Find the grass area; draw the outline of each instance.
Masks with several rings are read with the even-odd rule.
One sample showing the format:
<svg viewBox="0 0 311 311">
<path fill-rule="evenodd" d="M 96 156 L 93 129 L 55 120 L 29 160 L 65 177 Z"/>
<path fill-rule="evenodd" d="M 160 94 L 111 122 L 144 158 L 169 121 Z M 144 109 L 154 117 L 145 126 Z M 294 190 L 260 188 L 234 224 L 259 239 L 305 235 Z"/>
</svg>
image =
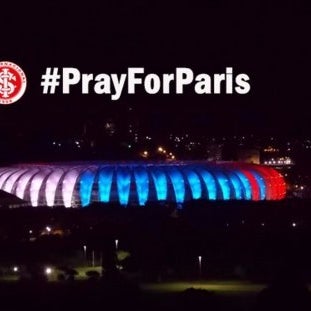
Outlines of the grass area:
<svg viewBox="0 0 311 311">
<path fill-rule="evenodd" d="M 86 272 L 89 271 L 97 271 L 101 276 L 102 268 L 101 266 L 94 266 L 96 267 L 90 266 L 79 266 L 81 267 L 77 267 L 73 268 L 78 272 L 78 274 L 75 278 L 78 280 L 82 280 L 87 279 Z"/>
<path fill-rule="evenodd" d="M 5 282 L 15 282 L 19 280 L 19 275 L 17 274 L 12 274 L 10 275 L 3 275 L 0 277 L 0 281 Z"/>
<path fill-rule="evenodd" d="M 102 270 L 102 266 L 94 266 L 96 267 L 90 266 L 81 266 L 77 267 L 72 268 L 78 272 L 78 273 L 75 277 L 76 280 L 84 280 L 88 279 L 86 272 L 91 271 L 96 271 L 101 275 Z M 11 272 L 10 273 L 1 275 L 0 277 L 0 281 L 5 282 L 15 282 L 19 280 L 21 275 L 19 271 L 15 273 Z M 50 275 L 48 275 L 48 280 L 52 282 L 58 281 L 57 280 L 57 276 L 62 273 L 64 272 L 60 270 L 59 270 L 52 266 L 51 267 L 52 271 Z"/>
<path fill-rule="evenodd" d="M 223 295 L 231 295 L 238 294 L 236 295 L 252 294 L 256 294 L 260 292 L 265 286 L 264 284 L 259 284 L 243 281 L 203 281 L 185 282 L 176 282 L 154 283 L 146 283 L 141 285 L 141 287 L 144 291 L 158 293 L 175 293 L 183 291 L 188 288 L 192 288 L 208 290 Z"/>
<path fill-rule="evenodd" d="M 86 274 L 87 271 L 97 271 L 101 276 L 102 267 L 100 266 L 80 266 L 72 268 L 77 271 L 77 273 L 79 274 L 75 275 L 75 280 L 84 280 L 88 279 L 87 275 Z M 48 276 L 48 280 L 51 281 L 57 281 L 57 277 L 60 273 L 64 273 L 62 271 L 55 269 L 54 270 L 52 266 L 52 273 Z"/>
</svg>

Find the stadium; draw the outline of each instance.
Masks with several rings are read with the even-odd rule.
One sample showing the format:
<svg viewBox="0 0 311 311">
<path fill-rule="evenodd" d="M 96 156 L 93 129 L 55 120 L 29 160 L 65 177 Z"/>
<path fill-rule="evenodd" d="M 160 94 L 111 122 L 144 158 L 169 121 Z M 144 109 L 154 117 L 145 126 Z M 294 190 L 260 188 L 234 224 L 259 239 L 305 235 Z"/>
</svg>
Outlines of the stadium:
<svg viewBox="0 0 311 311">
<path fill-rule="evenodd" d="M 184 202 L 192 200 L 279 200 L 285 197 L 286 187 L 283 177 L 275 170 L 269 167 L 252 164 L 229 162 L 222 162 L 218 163 L 210 162 L 139 162 L 101 163 L 85 162 L 87 163 L 31 164 L 23 164 L 0 168 L 0 189 L 14 195 L 27 202 L 32 206 L 44 206 L 85 207 L 94 202 L 115 203 L 125 206 L 135 205 L 144 206 L 151 202 L 172 202 L 181 206 Z"/>
</svg>

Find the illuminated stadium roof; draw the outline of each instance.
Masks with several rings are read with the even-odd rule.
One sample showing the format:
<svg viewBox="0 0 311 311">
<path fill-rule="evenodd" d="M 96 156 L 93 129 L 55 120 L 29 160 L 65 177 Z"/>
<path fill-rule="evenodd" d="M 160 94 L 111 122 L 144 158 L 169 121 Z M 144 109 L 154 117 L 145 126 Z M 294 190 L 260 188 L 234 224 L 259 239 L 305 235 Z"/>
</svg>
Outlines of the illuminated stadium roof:
<svg viewBox="0 0 311 311">
<path fill-rule="evenodd" d="M 251 164 L 228 162 L 221 163 L 199 162 L 175 162 L 167 163 L 147 162 L 93 163 L 86 163 L 46 164 L 26 164 L 0 168 L 0 189 L 12 194 L 28 202 L 33 206 L 62 206 L 69 207 L 86 206 L 93 202 L 118 203 L 123 206 L 132 205 L 144 206 L 150 202 L 163 201 L 181 204 L 186 201 L 199 199 L 208 200 L 278 200 L 285 197 L 285 183 L 283 177 L 276 171 L 269 167 Z"/>
</svg>

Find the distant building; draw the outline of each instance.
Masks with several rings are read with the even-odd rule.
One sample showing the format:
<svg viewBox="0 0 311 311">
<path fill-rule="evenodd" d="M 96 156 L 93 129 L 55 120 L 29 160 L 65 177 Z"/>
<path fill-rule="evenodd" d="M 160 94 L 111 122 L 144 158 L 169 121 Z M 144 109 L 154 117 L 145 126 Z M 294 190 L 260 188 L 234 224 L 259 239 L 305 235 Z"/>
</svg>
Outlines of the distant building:
<svg viewBox="0 0 311 311">
<path fill-rule="evenodd" d="M 242 162 L 254 164 L 260 164 L 260 153 L 258 149 L 252 148 L 242 148 L 244 149 L 239 149 L 237 152 L 237 158 L 238 162 Z"/>
<path fill-rule="evenodd" d="M 272 166 L 276 168 L 289 168 L 295 164 L 293 160 L 289 157 L 288 156 L 284 156 L 282 157 L 278 157 L 272 158 L 265 160 L 263 164 L 270 166 Z"/>
<path fill-rule="evenodd" d="M 223 159 L 223 145 L 221 144 L 211 144 L 207 146 L 207 157 L 208 161 L 222 161 Z"/>
</svg>

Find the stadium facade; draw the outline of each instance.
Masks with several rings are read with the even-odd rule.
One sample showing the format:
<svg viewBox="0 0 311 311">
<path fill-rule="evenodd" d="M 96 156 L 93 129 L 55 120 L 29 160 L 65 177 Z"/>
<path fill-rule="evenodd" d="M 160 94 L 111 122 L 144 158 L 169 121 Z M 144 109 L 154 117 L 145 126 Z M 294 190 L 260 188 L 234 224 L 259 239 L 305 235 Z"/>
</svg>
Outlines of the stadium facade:
<svg viewBox="0 0 311 311">
<path fill-rule="evenodd" d="M 173 162 L 167 163 L 147 162 L 91 163 L 33 164 L 24 164 L 0 168 L 0 189 L 12 194 L 34 206 L 47 206 L 84 207 L 94 202 L 113 203 L 118 203 L 123 206 L 134 205 L 144 206 L 150 202 L 173 202 L 180 204 L 192 200 L 279 200 L 285 197 L 286 187 L 283 177 L 275 170 L 269 167 L 244 163 L 224 162 L 220 163 L 202 162 Z"/>
</svg>

